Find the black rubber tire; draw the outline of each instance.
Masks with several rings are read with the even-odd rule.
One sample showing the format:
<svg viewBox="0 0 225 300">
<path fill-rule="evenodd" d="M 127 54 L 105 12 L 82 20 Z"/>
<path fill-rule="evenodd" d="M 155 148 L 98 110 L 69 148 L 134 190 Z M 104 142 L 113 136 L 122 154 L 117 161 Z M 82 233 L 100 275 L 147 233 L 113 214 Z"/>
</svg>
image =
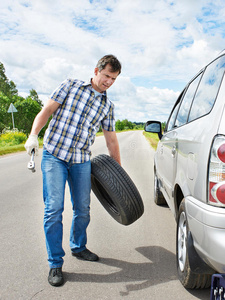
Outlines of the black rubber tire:
<svg viewBox="0 0 225 300">
<path fill-rule="evenodd" d="M 131 179 L 124 169 L 113 159 L 109 155 L 102 154 L 93 158 L 91 161 L 92 174 L 91 175 L 92 189 L 94 193 L 100 202 L 110 215 L 119 223 L 123 225 L 129 225 L 136 221 L 139 217 L 140 218 L 144 211 L 144 207 L 142 199 L 139 192 Z"/>
<path fill-rule="evenodd" d="M 157 176 L 155 170 L 154 173 L 154 203 L 155 201 L 156 205 L 162 206 L 160 205 L 166 205 L 167 203 L 162 193 L 159 188 L 159 184 Z"/>
<path fill-rule="evenodd" d="M 184 287 L 188 289 L 201 289 L 210 287 L 211 281 L 211 275 L 207 274 L 199 274 L 192 272 L 189 262 L 188 256 L 187 238 L 189 229 L 188 224 L 185 208 L 185 200 L 182 200 L 179 210 L 177 225 L 176 244 L 176 255 L 177 267 L 178 277 Z"/>
</svg>

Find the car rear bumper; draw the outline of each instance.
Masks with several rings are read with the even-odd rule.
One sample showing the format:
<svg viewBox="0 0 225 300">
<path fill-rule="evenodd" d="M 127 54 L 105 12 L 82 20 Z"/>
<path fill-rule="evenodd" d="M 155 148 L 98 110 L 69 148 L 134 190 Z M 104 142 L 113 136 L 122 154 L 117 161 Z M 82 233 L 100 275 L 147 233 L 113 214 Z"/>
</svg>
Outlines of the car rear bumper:
<svg viewBox="0 0 225 300">
<path fill-rule="evenodd" d="M 188 221 L 189 228 L 191 232 L 194 241 L 194 245 L 196 250 L 203 260 L 219 273 L 225 273 L 225 262 L 224 258 L 225 248 L 225 209 L 220 208 L 211 206 L 201 202 L 190 196 L 185 198 L 185 204 Z"/>
</svg>

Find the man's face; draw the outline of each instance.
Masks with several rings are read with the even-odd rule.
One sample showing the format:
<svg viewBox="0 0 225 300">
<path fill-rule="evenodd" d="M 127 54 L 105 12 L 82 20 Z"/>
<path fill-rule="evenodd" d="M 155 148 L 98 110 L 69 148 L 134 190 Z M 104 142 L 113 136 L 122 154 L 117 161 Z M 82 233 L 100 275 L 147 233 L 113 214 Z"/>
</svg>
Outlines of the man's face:
<svg viewBox="0 0 225 300">
<path fill-rule="evenodd" d="M 95 90 L 101 93 L 105 91 L 114 83 L 116 79 L 119 74 L 119 71 L 115 72 L 113 72 L 112 73 L 110 64 L 107 64 L 105 68 L 99 72 L 98 68 L 95 68 L 94 73 L 95 75 L 92 81 L 92 85 Z"/>
</svg>

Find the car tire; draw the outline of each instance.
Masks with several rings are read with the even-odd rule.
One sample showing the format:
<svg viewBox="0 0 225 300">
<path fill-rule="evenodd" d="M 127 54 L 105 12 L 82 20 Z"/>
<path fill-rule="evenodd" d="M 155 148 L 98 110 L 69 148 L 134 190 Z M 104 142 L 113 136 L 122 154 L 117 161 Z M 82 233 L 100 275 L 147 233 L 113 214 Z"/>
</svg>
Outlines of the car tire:
<svg viewBox="0 0 225 300">
<path fill-rule="evenodd" d="M 176 254 L 177 270 L 179 279 L 184 287 L 188 289 L 192 289 L 207 288 L 211 285 L 211 275 L 207 274 L 199 274 L 192 272 L 189 262 L 188 254 L 187 239 L 189 230 L 187 218 L 185 208 L 185 202 L 184 198 L 180 205 L 177 224 L 176 245 Z"/>
<path fill-rule="evenodd" d="M 144 207 L 142 199 L 135 185 L 129 176 L 125 171 L 114 159 L 107 155 L 103 154 L 95 157 L 91 160 L 91 177 L 92 189 L 94 193 L 100 202 L 110 215 L 119 223 L 125 225 L 129 225 L 136 221 L 139 217 L 140 218 L 144 211 Z"/>
<path fill-rule="evenodd" d="M 159 183 L 158 178 L 155 171 L 154 172 L 154 202 L 158 205 L 165 205 L 167 204 L 165 199 L 162 193 L 159 188 Z"/>
</svg>

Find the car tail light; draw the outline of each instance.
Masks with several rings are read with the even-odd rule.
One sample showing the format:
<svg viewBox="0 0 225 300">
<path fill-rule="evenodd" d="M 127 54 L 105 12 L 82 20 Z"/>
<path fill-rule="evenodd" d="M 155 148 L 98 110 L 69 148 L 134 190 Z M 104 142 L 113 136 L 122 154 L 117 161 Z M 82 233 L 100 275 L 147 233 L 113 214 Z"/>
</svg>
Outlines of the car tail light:
<svg viewBox="0 0 225 300">
<path fill-rule="evenodd" d="M 219 159 L 224 163 L 225 163 L 225 144 L 222 144 L 222 146 L 221 144 L 217 150 L 217 154 Z"/>
<path fill-rule="evenodd" d="M 211 150 L 211 152 L 209 164 L 209 174 L 208 179 L 209 177 L 208 188 L 208 200 L 209 204 L 216 206 L 225 207 L 225 137 L 223 136 L 217 136 L 214 140 Z"/>
</svg>

